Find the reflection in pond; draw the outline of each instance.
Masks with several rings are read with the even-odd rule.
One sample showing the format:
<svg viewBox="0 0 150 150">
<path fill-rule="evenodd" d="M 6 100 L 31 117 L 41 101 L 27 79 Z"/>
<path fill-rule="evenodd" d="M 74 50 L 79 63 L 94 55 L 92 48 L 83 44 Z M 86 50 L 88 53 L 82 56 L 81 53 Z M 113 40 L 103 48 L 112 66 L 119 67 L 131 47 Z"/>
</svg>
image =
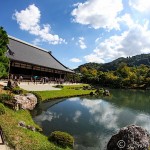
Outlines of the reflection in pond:
<svg viewBox="0 0 150 150">
<path fill-rule="evenodd" d="M 44 135 L 49 135 L 53 131 L 58 130 L 67 132 L 71 134 L 75 137 L 75 149 L 84 150 L 104 150 L 110 137 L 120 128 L 130 124 L 134 124 L 139 125 L 146 129 L 150 132 L 150 93 L 141 91 L 117 90 L 111 90 L 112 96 L 108 98 L 106 97 L 102 98 L 84 97 L 80 98 L 78 97 L 74 98 L 70 98 L 51 102 L 44 103 L 41 105 L 42 111 L 41 113 L 34 117 L 35 122 L 37 122 L 43 129 Z"/>
</svg>

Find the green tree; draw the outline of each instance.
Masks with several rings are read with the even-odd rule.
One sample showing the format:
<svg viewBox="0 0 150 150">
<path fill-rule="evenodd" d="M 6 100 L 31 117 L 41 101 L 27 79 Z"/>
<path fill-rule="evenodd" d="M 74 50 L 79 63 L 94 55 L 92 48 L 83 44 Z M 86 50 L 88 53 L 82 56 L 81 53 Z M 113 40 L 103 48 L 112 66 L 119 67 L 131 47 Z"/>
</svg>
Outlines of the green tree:
<svg viewBox="0 0 150 150">
<path fill-rule="evenodd" d="M 8 75 L 9 61 L 9 60 L 6 56 L 5 54 L 7 50 L 7 45 L 9 41 L 8 38 L 6 31 L 2 28 L 4 27 L 0 27 L 0 78 L 5 77 Z"/>
<path fill-rule="evenodd" d="M 89 70 L 90 74 L 92 74 L 93 77 L 96 77 L 97 75 L 97 70 L 95 69 L 91 69 Z"/>
<path fill-rule="evenodd" d="M 150 87 L 150 67 L 149 70 L 148 70 L 146 75 L 145 78 L 145 85 L 146 87 Z"/>
<path fill-rule="evenodd" d="M 82 67 L 81 66 L 80 71 L 82 74 L 88 73 L 88 71 L 86 67 Z"/>
<path fill-rule="evenodd" d="M 128 67 L 126 63 L 121 63 L 117 69 L 117 73 L 120 77 L 127 78 L 130 76 L 131 72 L 130 67 Z"/>
</svg>

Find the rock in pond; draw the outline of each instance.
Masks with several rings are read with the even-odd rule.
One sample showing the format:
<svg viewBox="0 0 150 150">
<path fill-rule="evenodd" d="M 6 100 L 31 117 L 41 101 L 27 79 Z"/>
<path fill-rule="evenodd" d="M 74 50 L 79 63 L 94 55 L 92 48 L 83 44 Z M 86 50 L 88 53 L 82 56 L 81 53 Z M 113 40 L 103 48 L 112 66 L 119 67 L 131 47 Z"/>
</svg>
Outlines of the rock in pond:
<svg viewBox="0 0 150 150">
<path fill-rule="evenodd" d="M 116 135 L 113 135 L 107 145 L 107 150 L 121 150 L 119 149 L 124 150 L 149 150 L 150 146 L 150 134 L 146 130 L 139 126 L 134 125 L 130 125 L 121 129 L 120 130 Z"/>
</svg>

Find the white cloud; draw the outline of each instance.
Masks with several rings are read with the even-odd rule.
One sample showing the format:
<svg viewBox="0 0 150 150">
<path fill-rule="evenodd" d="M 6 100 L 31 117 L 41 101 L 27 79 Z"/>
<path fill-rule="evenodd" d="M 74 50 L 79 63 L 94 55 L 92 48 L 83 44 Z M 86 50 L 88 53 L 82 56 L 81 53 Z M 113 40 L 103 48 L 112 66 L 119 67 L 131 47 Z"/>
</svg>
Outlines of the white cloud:
<svg viewBox="0 0 150 150">
<path fill-rule="evenodd" d="M 75 112 L 75 116 L 73 118 L 74 122 L 76 122 L 77 124 L 78 120 L 82 114 L 81 111 L 78 110 Z"/>
<path fill-rule="evenodd" d="M 150 13 L 150 1 L 148 0 L 129 0 L 129 5 L 140 12 Z"/>
<path fill-rule="evenodd" d="M 34 5 L 31 5 L 27 8 L 24 10 L 19 11 L 21 12 L 16 11 L 14 15 L 15 19 L 16 19 L 18 24 L 19 24 L 21 29 L 24 30 L 31 30 L 31 29 L 36 27 L 36 30 L 39 26 L 38 25 L 40 21 L 41 14 L 38 8 L 33 4 Z"/>
<path fill-rule="evenodd" d="M 78 64 L 77 66 L 72 66 L 69 68 L 73 70 L 77 68 L 78 68 Z"/>
<path fill-rule="evenodd" d="M 119 57 L 124 57 L 131 56 L 143 53 L 150 53 L 150 30 L 148 30 L 147 25 L 148 27 L 147 21 L 144 26 L 138 25 L 140 24 L 135 24 L 131 26 L 128 31 L 123 32 L 121 35 L 115 35 L 110 37 L 102 42 L 100 42 L 98 46 L 92 51 L 94 52 L 84 57 L 86 60 L 86 61 L 90 62 L 92 60 L 93 60 L 92 62 L 98 62 L 98 59 L 100 62 L 100 60 L 104 62 L 110 61 Z M 95 61 L 94 59 L 95 57 Z"/>
<path fill-rule="evenodd" d="M 125 23 L 130 29 L 133 25 L 134 27 L 134 21 L 132 19 L 130 14 L 127 13 L 125 14 L 118 19 L 118 23 L 119 22 Z"/>
<path fill-rule="evenodd" d="M 51 44 L 57 44 L 66 43 L 64 39 L 60 38 L 58 35 L 54 35 L 50 33 L 51 29 L 51 26 L 48 24 L 43 24 L 41 28 L 40 23 L 41 13 L 40 11 L 33 3 L 32 5 L 28 5 L 30 6 L 24 10 L 19 11 L 21 12 L 16 11 L 13 15 L 13 19 L 15 19 L 19 25 L 20 29 L 23 30 L 27 31 L 31 34 L 36 35 L 41 41 L 50 43 Z"/>
<path fill-rule="evenodd" d="M 77 58 L 73 58 L 69 60 L 72 62 L 78 63 L 83 61 Z"/>
<path fill-rule="evenodd" d="M 80 100 L 76 97 L 72 97 L 74 98 L 69 98 L 68 101 L 75 102 L 75 101 L 79 101 Z"/>
<path fill-rule="evenodd" d="M 109 129 L 113 129 L 117 130 L 118 128 L 118 123 L 117 125 L 118 121 L 117 123 L 119 116 L 119 114 L 123 111 L 120 109 L 116 109 L 111 105 L 108 103 L 101 100 L 97 100 L 91 101 L 86 99 L 82 99 L 84 100 L 80 103 L 84 106 L 88 108 L 89 112 L 92 116 L 93 121 L 100 124 L 100 125 L 104 125 L 105 127 L 105 128 Z"/>
<path fill-rule="evenodd" d="M 91 27 L 96 29 L 101 28 L 105 28 L 110 30 L 111 29 L 116 28 L 114 29 L 119 29 L 119 25 L 117 21 L 119 13 L 123 10 L 123 7 L 122 0 L 87 0 L 86 2 L 82 3 L 78 3 L 75 5 L 73 6 L 77 7 L 72 11 L 72 16 L 74 17 L 73 21 L 84 25 L 88 25 Z"/>
<path fill-rule="evenodd" d="M 37 38 L 36 39 L 32 41 L 33 45 L 38 45 L 36 46 L 40 45 L 41 40 Z"/>
<path fill-rule="evenodd" d="M 93 62 L 100 63 L 104 63 L 104 60 L 101 58 L 96 54 L 91 54 L 84 56 L 84 59 L 88 62 Z"/>
<path fill-rule="evenodd" d="M 85 40 L 84 37 L 79 37 L 79 39 L 77 43 L 76 44 L 80 46 L 81 49 L 86 49 L 87 47 L 84 41 Z"/>
<path fill-rule="evenodd" d="M 149 132 L 150 132 L 150 116 L 149 116 L 146 114 L 138 114 L 136 117 L 136 118 L 134 122 L 134 124 L 139 124 L 137 125 L 141 126 Z"/>
<path fill-rule="evenodd" d="M 134 124 L 137 125 L 141 126 L 146 129 L 146 130 L 150 132 L 150 126 L 149 128 L 150 120 L 150 115 L 139 113 L 133 113 L 132 111 L 121 108 L 116 109 L 116 107 L 107 102 L 106 102 L 102 100 L 96 100 L 92 101 L 87 99 L 83 99 L 81 103 L 84 107 L 88 108 L 89 112 L 91 115 L 92 121 L 95 123 L 99 123 L 101 127 L 103 125 L 106 129 L 110 130 L 115 129 L 115 132 L 121 128 L 120 124 L 118 123 L 122 122 L 122 118 L 128 118 L 128 120 L 123 120 L 124 125 Z M 109 132 L 110 134 L 110 131 Z"/>
<path fill-rule="evenodd" d="M 39 116 L 37 116 L 34 118 L 36 122 L 38 122 L 40 124 L 44 121 L 49 121 L 50 123 L 53 119 L 57 119 L 63 115 L 61 114 L 57 114 L 54 112 L 47 111 L 43 111 Z"/>
</svg>

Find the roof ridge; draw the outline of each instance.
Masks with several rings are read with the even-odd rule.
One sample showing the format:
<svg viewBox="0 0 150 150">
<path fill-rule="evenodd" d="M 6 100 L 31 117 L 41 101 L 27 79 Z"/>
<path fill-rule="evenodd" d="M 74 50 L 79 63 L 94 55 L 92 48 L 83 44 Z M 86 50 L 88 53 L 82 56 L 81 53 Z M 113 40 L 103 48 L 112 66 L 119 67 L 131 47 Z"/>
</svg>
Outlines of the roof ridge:
<svg viewBox="0 0 150 150">
<path fill-rule="evenodd" d="M 47 50 L 40 47 L 34 45 L 30 43 L 24 41 L 12 36 L 8 35 L 9 38 L 15 40 L 19 42 L 27 45 L 35 48 L 45 52 L 48 53 L 50 51 L 47 51 Z"/>
<path fill-rule="evenodd" d="M 54 59 L 67 69 L 70 69 L 68 67 L 64 65 L 57 59 L 50 53 L 49 53 Z"/>
</svg>

